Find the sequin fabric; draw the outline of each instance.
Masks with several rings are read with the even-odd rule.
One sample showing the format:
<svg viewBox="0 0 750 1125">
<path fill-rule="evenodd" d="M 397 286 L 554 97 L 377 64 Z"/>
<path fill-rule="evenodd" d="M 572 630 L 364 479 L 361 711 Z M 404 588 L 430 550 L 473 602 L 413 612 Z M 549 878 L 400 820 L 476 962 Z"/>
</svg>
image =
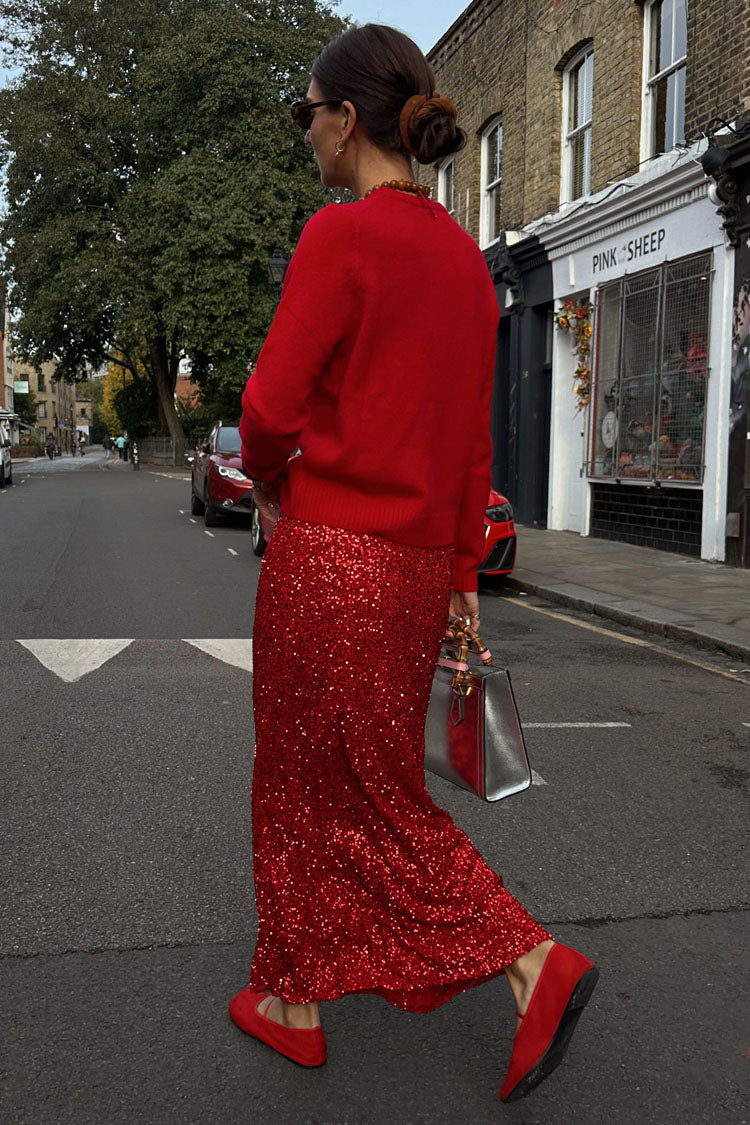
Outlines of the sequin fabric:
<svg viewBox="0 0 750 1125">
<path fill-rule="evenodd" d="M 432 679 L 447 619 L 453 550 L 406 546 L 372 535 L 353 533 L 282 516 L 266 550 L 258 587 L 253 638 L 256 747 L 252 797 L 254 873 L 260 927 L 249 983 L 254 990 L 269 990 L 288 1003 L 330 1000 L 352 992 L 374 992 L 401 1009 L 428 1012 L 470 986 L 489 979 L 549 936 L 505 888 L 449 814 L 432 803 L 423 780 L 424 728 Z"/>
</svg>

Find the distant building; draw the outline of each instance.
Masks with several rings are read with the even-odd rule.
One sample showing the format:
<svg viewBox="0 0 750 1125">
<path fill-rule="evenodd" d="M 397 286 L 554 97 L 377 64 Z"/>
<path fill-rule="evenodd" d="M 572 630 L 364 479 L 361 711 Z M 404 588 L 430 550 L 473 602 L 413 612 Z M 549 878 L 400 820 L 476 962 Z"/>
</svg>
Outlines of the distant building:
<svg viewBox="0 0 750 1125">
<path fill-rule="evenodd" d="M 74 385 L 61 380 L 55 380 L 56 365 L 52 362 L 43 363 L 39 373 L 30 365 L 14 360 L 13 367 L 14 379 L 18 382 L 28 382 L 29 390 L 36 396 L 36 430 L 43 444 L 50 432 L 55 437 L 57 448 L 63 453 L 69 452 L 71 448 L 71 437 L 74 432 L 76 406 Z"/>
<path fill-rule="evenodd" d="M 92 409 L 93 407 L 92 400 L 86 399 L 76 399 L 75 406 L 75 431 L 76 441 L 80 438 L 81 434 L 85 434 L 86 442 L 90 442 L 91 438 L 92 418 L 93 420 Z"/>
</svg>

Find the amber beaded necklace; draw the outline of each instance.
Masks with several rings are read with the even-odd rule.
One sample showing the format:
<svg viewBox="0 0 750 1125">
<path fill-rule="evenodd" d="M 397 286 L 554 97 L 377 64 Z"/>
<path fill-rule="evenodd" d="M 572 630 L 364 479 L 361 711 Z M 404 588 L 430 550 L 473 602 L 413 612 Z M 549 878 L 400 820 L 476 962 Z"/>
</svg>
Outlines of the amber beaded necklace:
<svg viewBox="0 0 750 1125">
<path fill-rule="evenodd" d="M 420 195 L 425 198 L 429 198 L 432 189 L 429 186 L 411 181 L 393 179 L 376 185 L 370 189 L 362 196 L 360 201 L 366 199 L 374 192 L 382 188 L 387 187 L 399 191 Z"/>
</svg>

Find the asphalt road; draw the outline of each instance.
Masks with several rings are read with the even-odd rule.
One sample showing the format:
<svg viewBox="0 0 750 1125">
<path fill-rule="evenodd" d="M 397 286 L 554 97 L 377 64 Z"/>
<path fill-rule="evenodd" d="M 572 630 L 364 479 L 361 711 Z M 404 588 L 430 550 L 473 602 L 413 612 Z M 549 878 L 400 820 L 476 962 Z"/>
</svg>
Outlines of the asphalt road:
<svg viewBox="0 0 750 1125">
<path fill-rule="evenodd" d="M 734 662 L 603 626 L 600 621 L 529 598 L 485 595 L 482 607 L 485 640 L 511 667 L 538 785 L 492 808 L 436 779 L 429 785 L 529 909 L 562 940 L 576 945 L 599 963 L 603 976 L 562 1068 L 526 1100 L 504 1108 L 497 1098 L 513 1035 L 513 1007 L 502 979 L 471 990 L 429 1016 L 405 1015 L 376 997 L 354 996 L 322 1006 L 330 1059 L 322 1070 L 306 1072 L 242 1035 L 228 1020 L 225 1004 L 246 981 L 256 924 L 251 881 L 249 798 L 252 741 L 249 654 L 258 560 L 251 554 L 249 529 L 240 523 L 207 530 L 189 515 L 189 486 L 180 472 L 136 472 L 90 451 L 83 460 L 14 467 L 17 484 L 0 495 L 3 577 L 0 587 L 3 817 L 0 931 L 1 1121 L 39 1125 L 392 1124 L 513 1122 L 533 1124 L 750 1122 L 750 988 L 747 932 L 750 904 L 748 839 L 750 692 Z M 559 723 L 618 724 L 566 728 Z"/>
</svg>

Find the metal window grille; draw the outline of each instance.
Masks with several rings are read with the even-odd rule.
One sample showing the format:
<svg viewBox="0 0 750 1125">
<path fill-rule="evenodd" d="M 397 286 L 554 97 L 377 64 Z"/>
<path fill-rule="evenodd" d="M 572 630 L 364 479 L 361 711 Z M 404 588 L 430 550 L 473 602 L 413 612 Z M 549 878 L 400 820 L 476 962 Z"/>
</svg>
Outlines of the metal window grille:
<svg viewBox="0 0 750 1125">
<path fill-rule="evenodd" d="M 687 0 L 658 0 L 650 7 L 650 50 L 648 92 L 651 102 L 651 154 L 670 151 L 685 135 L 685 109 L 687 30 Z"/>
<path fill-rule="evenodd" d="M 594 55 L 590 49 L 587 54 L 571 68 L 567 75 L 568 87 L 568 119 L 566 123 L 566 143 L 568 152 L 567 199 L 573 200 L 588 194 L 590 190 Z"/>
<path fill-rule="evenodd" d="M 709 338 L 711 254 L 704 254 L 618 281 L 598 290 L 595 315 L 594 376 L 592 391 L 589 476 L 602 479 L 701 482 L 703 478 L 706 385 L 709 373 L 707 347 Z"/>
</svg>

